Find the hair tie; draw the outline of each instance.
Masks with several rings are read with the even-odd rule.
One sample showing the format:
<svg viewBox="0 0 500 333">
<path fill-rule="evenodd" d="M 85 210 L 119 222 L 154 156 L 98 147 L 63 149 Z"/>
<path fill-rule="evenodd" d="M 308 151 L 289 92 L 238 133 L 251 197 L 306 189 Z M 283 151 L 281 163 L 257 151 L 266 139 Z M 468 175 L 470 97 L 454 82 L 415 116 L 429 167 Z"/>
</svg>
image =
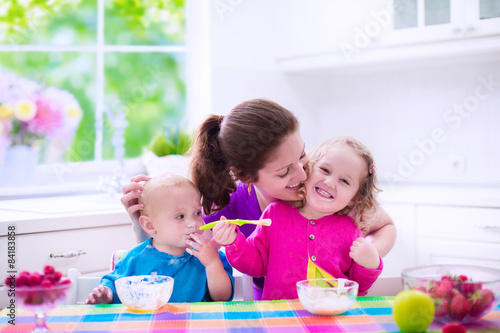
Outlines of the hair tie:
<svg viewBox="0 0 500 333">
<path fill-rule="evenodd" d="M 222 124 L 222 123 L 224 119 L 224 115 L 220 115 L 218 119 L 218 125 L 220 129 Z"/>
<path fill-rule="evenodd" d="M 374 162 L 369 171 L 370 176 L 371 175 L 376 173 L 376 166 Z"/>
</svg>

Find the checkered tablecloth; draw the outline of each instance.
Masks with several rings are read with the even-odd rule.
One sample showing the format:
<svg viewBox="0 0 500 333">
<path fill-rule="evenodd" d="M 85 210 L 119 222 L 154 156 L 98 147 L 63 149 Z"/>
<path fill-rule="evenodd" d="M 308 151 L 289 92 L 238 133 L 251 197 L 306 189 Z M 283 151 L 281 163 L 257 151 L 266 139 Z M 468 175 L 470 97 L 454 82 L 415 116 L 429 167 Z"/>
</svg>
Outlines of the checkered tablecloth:
<svg viewBox="0 0 500 333">
<path fill-rule="evenodd" d="M 315 332 L 400 332 L 392 318 L 392 305 L 393 297 L 358 297 L 352 308 L 346 313 L 336 316 L 315 316 L 306 311 L 298 300 L 243 302 L 193 303 L 172 303 L 156 311 L 144 312 L 131 311 L 122 305 L 66 305 L 48 312 L 47 325 L 50 330 L 57 332 L 198 332 L 208 333 L 225 332 L 274 332 L 278 333 Z M 16 314 L 15 325 L 8 324 L 7 309 L 0 311 L 0 332 L 29 332 L 34 327 L 35 317 L 31 312 L 21 310 Z M 469 330 L 489 332 L 500 332 L 500 304 L 492 312 L 476 323 L 465 325 Z M 441 325 L 432 323 L 427 332 L 441 332 Z"/>
</svg>

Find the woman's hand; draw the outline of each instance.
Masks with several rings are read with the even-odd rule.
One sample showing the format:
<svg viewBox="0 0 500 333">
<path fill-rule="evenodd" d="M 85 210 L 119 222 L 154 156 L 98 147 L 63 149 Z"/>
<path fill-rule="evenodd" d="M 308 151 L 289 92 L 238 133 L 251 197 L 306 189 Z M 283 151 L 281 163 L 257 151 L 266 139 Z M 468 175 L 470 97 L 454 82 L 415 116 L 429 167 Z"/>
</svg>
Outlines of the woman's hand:
<svg viewBox="0 0 500 333">
<path fill-rule="evenodd" d="M 150 176 L 145 175 L 141 174 L 131 178 L 131 183 L 127 184 L 122 187 L 123 196 L 119 199 L 127 211 L 132 220 L 138 224 L 139 222 L 140 211 L 143 207 L 137 202 L 141 195 L 144 186 L 139 182 L 151 180 Z"/>
<path fill-rule="evenodd" d="M 237 238 L 237 234 L 236 225 L 225 222 L 222 221 L 226 219 L 225 217 L 221 217 L 221 221 L 213 228 L 213 238 L 218 244 L 223 245 L 229 245 L 233 243 Z"/>
<path fill-rule="evenodd" d="M 379 255 L 375 246 L 370 242 L 364 238 L 360 237 L 354 241 L 350 248 L 350 252 L 349 255 L 356 263 L 365 268 L 375 270 L 380 266 L 380 260 Z"/>
<path fill-rule="evenodd" d="M 371 242 L 373 243 L 381 257 L 383 257 L 388 254 L 393 247 L 395 243 L 397 234 L 396 228 L 391 218 L 383 208 L 378 207 L 375 217 L 374 221 L 371 223 L 369 232 L 363 232 L 363 236 Z"/>
</svg>

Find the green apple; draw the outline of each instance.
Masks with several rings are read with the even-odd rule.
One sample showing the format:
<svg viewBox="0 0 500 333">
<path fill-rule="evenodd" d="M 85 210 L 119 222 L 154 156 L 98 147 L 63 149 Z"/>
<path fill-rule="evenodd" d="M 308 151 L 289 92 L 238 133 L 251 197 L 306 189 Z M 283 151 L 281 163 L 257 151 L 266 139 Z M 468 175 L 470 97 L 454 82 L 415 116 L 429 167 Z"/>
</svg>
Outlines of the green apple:
<svg viewBox="0 0 500 333">
<path fill-rule="evenodd" d="M 425 332 L 433 320 L 435 309 L 434 303 L 430 296 L 423 292 L 418 290 L 404 290 L 397 294 L 393 303 L 393 314 L 395 321 L 402 333 L 419 332 Z"/>
</svg>

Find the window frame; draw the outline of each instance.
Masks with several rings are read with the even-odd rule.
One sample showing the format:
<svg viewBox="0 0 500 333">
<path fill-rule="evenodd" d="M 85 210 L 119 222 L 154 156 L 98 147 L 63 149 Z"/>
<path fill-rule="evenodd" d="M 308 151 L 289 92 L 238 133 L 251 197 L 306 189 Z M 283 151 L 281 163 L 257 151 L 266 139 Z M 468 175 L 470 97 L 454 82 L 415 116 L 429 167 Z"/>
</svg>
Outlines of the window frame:
<svg viewBox="0 0 500 333">
<path fill-rule="evenodd" d="M 190 0 L 186 0 L 185 8 L 186 22 L 186 39 L 184 45 L 105 45 L 104 36 L 104 24 L 105 0 L 97 0 L 97 37 L 96 44 L 82 45 L 20 45 L 8 44 L 0 45 L 0 53 L 5 52 L 93 52 L 96 57 L 96 71 L 95 75 L 96 85 L 95 120 L 96 137 L 94 161 L 84 162 L 63 162 L 37 165 L 35 180 L 33 184 L 13 187 L 0 187 L 0 200 L 26 197 L 43 197 L 70 194 L 93 193 L 105 191 L 100 187 L 105 179 L 113 178 L 120 169 L 127 182 L 132 175 L 145 173 L 145 169 L 140 158 L 106 161 L 102 159 L 102 152 L 104 117 L 104 73 L 105 69 L 104 58 L 106 53 L 115 52 L 134 52 L 149 53 L 154 52 L 175 54 L 182 53 L 186 56 L 185 78 L 186 82 L 186 122 L 192 130 L 201 117 L 199 109 L 203 105 L 204 114 L 210 113 L 210 52 L 209 48 L 210 6 L 209 2 L 201 4 L 196 3 L 196 7 Z M 117 193 L 121 193 L 121 189 L 115 189 Z M 196 85 L 190 84 L 196 79 Z"/>
</svg>

